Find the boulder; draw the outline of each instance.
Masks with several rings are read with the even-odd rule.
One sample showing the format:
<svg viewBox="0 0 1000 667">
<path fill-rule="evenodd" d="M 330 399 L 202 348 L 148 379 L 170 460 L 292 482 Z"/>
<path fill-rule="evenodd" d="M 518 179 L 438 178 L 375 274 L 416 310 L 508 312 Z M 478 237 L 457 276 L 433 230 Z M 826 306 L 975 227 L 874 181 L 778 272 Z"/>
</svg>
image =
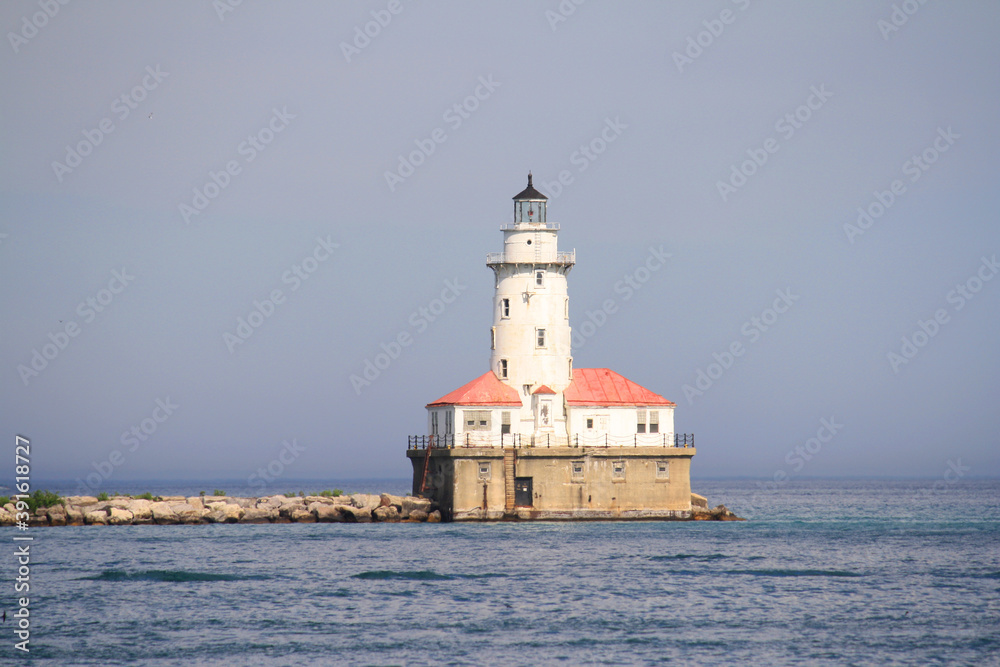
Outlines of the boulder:
<svg viewBox="0 0 1000 667">
<path fill-rule="evenodd" d="M 65 509 L 62 505 L 57 505 L 47 509 L 46 513 L 50 525 L 57 526 L 64 526 L 67 522 L 67 517 Z"/>
<path fill-rule="evenodd" d="M 690 501 L 693 508 L 699 508 L 708 509 L 708 502 L 706 497 L 700 495 L 695 493 L 691 493 L 691 497 Z"/>
<path fill-rule="evenodd" d="M 408 519 L 409 521 L 420 522 L 428 521 L 429 513 L 423 510 L 418 509 L 414 509 L 409 512 Z"/>
<path fill-rule="evenodd" d="M 202 519 L 203 513 L 207 513 L 207 511 L 199 510 L 184 501 L 177 503 L 170 503 L 170 507 L 176 515 L 177 519 L 180 523 L 189 524 L 200 523 Z"/>
<path fill-rule="evenodd" d="M 84 518 L 86 525 L 108 525 L 108 513 L 102 510 L 85 513 Z"/>
<path fill-rule="evenodd" d="M 439 510 L 434 510 L 428 514 L 427 521 L 429 523 L 440 523 L 442 520 L 442 516 Z"/>
<path fill-rule="evenodd" d="M 153 502 L 150 507 L 153 519 L 156 524 L 174 524 L 179 522 L 179 518 L 167 501 Z"/>
<path fill-rule="evenodd" d="M 256 508 L 257 498 L 234 497 L 230 499 L 230 503 L 235 504 L 244 509 Z"/>
<path fill-rule="evenodd" d="M 187 499 L 185 496 L 162 496 L 162 501 L 172 504 L 181 503 L 186 503 Z"/>
<path fill-rule="evenodd" d="M 300 502 L 289 502 L 281 505 L 281 506 L 278 510 L 280 516 L 287 519 L 292 520 L 293 513 L 300 510 L 303 511 L 307 511 L 305 505 Z"/>
<path fill-rule="evenodd" d="M 366 523 L 372 520 L 371 510 L 366 508 L 359 508 L 352 505 L 341 505 L 337 508 L 343 517 L 345 522 L 352 523 Z"/>
<path fill-rule="evenodd" d="M 186 503 L 199 510 L 205 508 L 205 503 L 204 499 L 200 496 L 186 497 Z"/>
<path fill-rule="evenodd" d="M 131 524 L 133 519 L 133 515 L 131 511 L 112 506 L 109 511 L 108 523 L 111 525 L 122 525 Z"/>
<path fill-rule="evenodd" d="M 392 505 L 381 506 L 372 511 L 372 517 L 374 521 L 383 522 L 399 522 L 401 519 L 399 511 L 396 507 Z"/>
<path fill-rule="evenodd" d="M 66 508 L 67 525 L 78 526 L 85 524 L 84 513 L 77 507 L 69 505 Z"/>
<path fill-rule="evenodd" d="M 63 498 L 64 502 L 67 506 L 72 505 L 78 506 L 96 504 L 99 500 L 93 496 L 69 496 Z"/>
<path fill-rule="evenodd" d="M 431 509 L 431 502 L 429 499 L 407 496 L 402 499 L 401 515 L 403 519 L 410 518 L 410 514 L 415 510 L 429 513 Z"/>
<path fill-rule="evenodd" d="M 402 510 L 403 497 L 384 493 L 380 497 L 380 502 L 381 506 L 393 506 L 397 508 L 397 510 Z"/>
<path fill-rule="evenodd" d="M 292 511 L 290 518 L 293 522 L 309 523 L 317 521 L 317 517 L 303 506 L 301 506 Z"/>
<path fill-rule="evenodd" d="M 381 497 L 373 494 L 354 494 L 350 496 L 352 506 L 359 508 L 372 510 L 380 506 L 381 502 Z"/>
<path fill-rule="evenodd" d="M 134 499 L 128 509 L 133 513 L 133 523 L 138 524 L 149 524 L 153 523 L 153 516 L 151 508 L 153 502 L 143 499 Z"/>
<path fill-rule="evenodd" d="M 256 504 L 258 509 L 273 508 L 278 508 L 282 505 L 285 498 L 278 495 L 259 499 Z"/>
<path fill-rule="evenodd" d="M 6 507 L 0 509 L 0 526 L 11 526 L 15 524 L 16 520 L 14 513 L 6 510 Z"/>
<path fill-rule="evenodd" d="M 270 523 L 271 519 L 270 516 L 273 511 L 274 515 L 277 516 L 277 512 L 273 510 L 250 508 L 244 511 L 243 516 L 239 519 L 238 523 L 251 523 L 255 524 L 266 523 Z"/>
<path fill-rule="evenodd" d="M 333 497 L 321 496 L 315 496 L 311 495 L 305 497 L 304 500 L 307 506 L 316 503 L 331 505 L 335 504 Z"/>
<path fill-rule="evenodd" d="M 310 506 L 310 510 L 319 522 L 343 522 L 344 519 L 337 506 L 320 503 L 314 503 Z"/>
<path fill-rule="evenodd" d="M 3 506 L 3 509 L 8 512 L 12 514 L 16 512 L 16 508 L 14 504 L 14 503 L 9 502 Z"/>
</svg>

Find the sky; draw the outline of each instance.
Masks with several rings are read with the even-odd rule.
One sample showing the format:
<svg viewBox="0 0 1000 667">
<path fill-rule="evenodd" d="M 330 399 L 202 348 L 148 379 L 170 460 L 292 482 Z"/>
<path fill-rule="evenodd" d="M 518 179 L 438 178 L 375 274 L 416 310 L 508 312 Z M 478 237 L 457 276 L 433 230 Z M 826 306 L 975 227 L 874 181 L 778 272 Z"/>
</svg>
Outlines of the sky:
<svg viewBox="0 0 1000 667">
<path fill-rule="evenodd" d="M 1000 352 L 997 344 L 1000 321 L 1000 123 L 1000 4 L 981 2 L 610 2 L 570 0 L 479 2 L 374 1 L 349 3 L 232 1 L 76 2 L 16 1 L 0 3 L 0 287 L 0 426 L 11 448 L 17 435 L 30 439 L 33 478 L 86 480 L 94 492 L 124 480 L 250 479 L 262 469 L 289 478 L 404 478 L 410 474 L 405 438 L 426 431 L 425 405 L 488 370 L 493 280 L 484 255 L 497 250 L 528 171 L 549 199 L 549 220 L 561 223 L 560 248 L 578 253 L 569 281 L 574 367 L 608 367 L 677 403 L 675 429 L 698 439 L 692 477 L 742 476 L 775 483 L 815 476 L 918 477 L 947 481 L 1000 474 Z"/>
</svg>

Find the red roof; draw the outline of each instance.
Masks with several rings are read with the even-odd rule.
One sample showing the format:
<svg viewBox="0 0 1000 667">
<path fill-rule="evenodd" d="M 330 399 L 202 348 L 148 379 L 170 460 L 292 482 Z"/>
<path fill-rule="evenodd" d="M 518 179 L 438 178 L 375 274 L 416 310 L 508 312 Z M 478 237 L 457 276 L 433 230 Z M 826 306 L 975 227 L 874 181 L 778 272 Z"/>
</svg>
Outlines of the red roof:
<svg viewBox="0 0 1000 667">
<path fill-rule="evenodd" d="M 556 392 L 546 385 L 542 385 L 532 392 L 534 394 L 556 394 Z"/>
<path fill-rule="evenodd" d="M 483 375 L 429 404 L 425 407 L 449 405 L 500 405 L 521 406 L 522 402 L 517 391 L 499 380 L 492 370 Z"/>
<path fill-rule="evenodd" d="M 655 405 L 674 406 L 674 403 L 651 391 L 606 368 L 573 369 L 573 380 L 564 392 L 565 401 L 569 405 L 614 406 L 650 406 Z"/>
</svg>

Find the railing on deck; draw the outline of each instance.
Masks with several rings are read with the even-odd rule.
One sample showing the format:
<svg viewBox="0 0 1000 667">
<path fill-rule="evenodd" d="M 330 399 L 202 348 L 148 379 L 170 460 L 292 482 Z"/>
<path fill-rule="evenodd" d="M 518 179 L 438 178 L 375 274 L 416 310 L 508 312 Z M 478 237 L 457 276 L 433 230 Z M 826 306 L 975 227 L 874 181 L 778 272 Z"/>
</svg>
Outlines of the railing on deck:
<svg viewBox="0 0 1000 667">
<path fill-rule="evenodd" d="M 408 449 L 423 450 L 428 447 L 448 449 L 478 447 L 486 448 L 525 447 L 543 448 L 560 447 L 593 448 L 628 447 L 675 447 L 682 448 L 695 447 L 694 434 L 661 433 L 633 434 L 629 436 L 612 436 L 608 434 L 576 434 L 572 436 L 549 434 L 542 434 L 534 436 L 523 436 L 519 434 L 502 434 L 474 432 L 467 432 L 462 434 L 428 435 L 421 435 L 408 436 Z"/>
<path fill-rule="evenodd" d="M 575 264 L 575 250 L 571 251 L 563 251 L 557 252 L 554 260 L 540 260 L 531 253 L 518 254 L 498 252 L 487 253 L 487 264 L 515 263 L 528 264 L 563 264 L 570 265 Z"/>
</svg>

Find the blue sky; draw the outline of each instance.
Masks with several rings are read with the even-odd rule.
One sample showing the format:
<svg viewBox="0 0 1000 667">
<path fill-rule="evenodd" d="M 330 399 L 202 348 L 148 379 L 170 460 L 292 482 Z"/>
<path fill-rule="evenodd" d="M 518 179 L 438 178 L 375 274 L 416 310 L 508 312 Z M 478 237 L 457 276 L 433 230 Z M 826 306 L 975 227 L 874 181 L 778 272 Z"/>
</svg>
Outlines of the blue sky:
<svg viewBox="0 0 1000 667">
<path fill-rule="evenodd" d="M 949 476 L 998 474 L 1000 281 L 997 274 L 1000 156 L 1000 6 L 991 3 L 841 2 L 497 2 L 217 2 L 3 3 L 0 120 L 0 423 L 12 444 L 16 433 L 33 439 L 33 476 L 51 479 L 99 474 L 102 489 L 126 479 L 246 478 L 283 455 L 283 474 L 294 478 L 405 477 L 405 436 L 425 430 L 425 404 L 486 371 L 493 281 L 484 253 L 501 250 L 501 233 L 529 168 L 550 199 L 549 218 L 562 224 L 560 249 L 578 251 L 570 285 L 575 367 L 609 367 L 676 402 L 676 430 L 698 436 L 695 476 Z M 399 336 L 410 339 L 368 385 L 351 384 Z M 642 268 L 653 251 L 671 256 L 656 272 Z"/>
</svg>

